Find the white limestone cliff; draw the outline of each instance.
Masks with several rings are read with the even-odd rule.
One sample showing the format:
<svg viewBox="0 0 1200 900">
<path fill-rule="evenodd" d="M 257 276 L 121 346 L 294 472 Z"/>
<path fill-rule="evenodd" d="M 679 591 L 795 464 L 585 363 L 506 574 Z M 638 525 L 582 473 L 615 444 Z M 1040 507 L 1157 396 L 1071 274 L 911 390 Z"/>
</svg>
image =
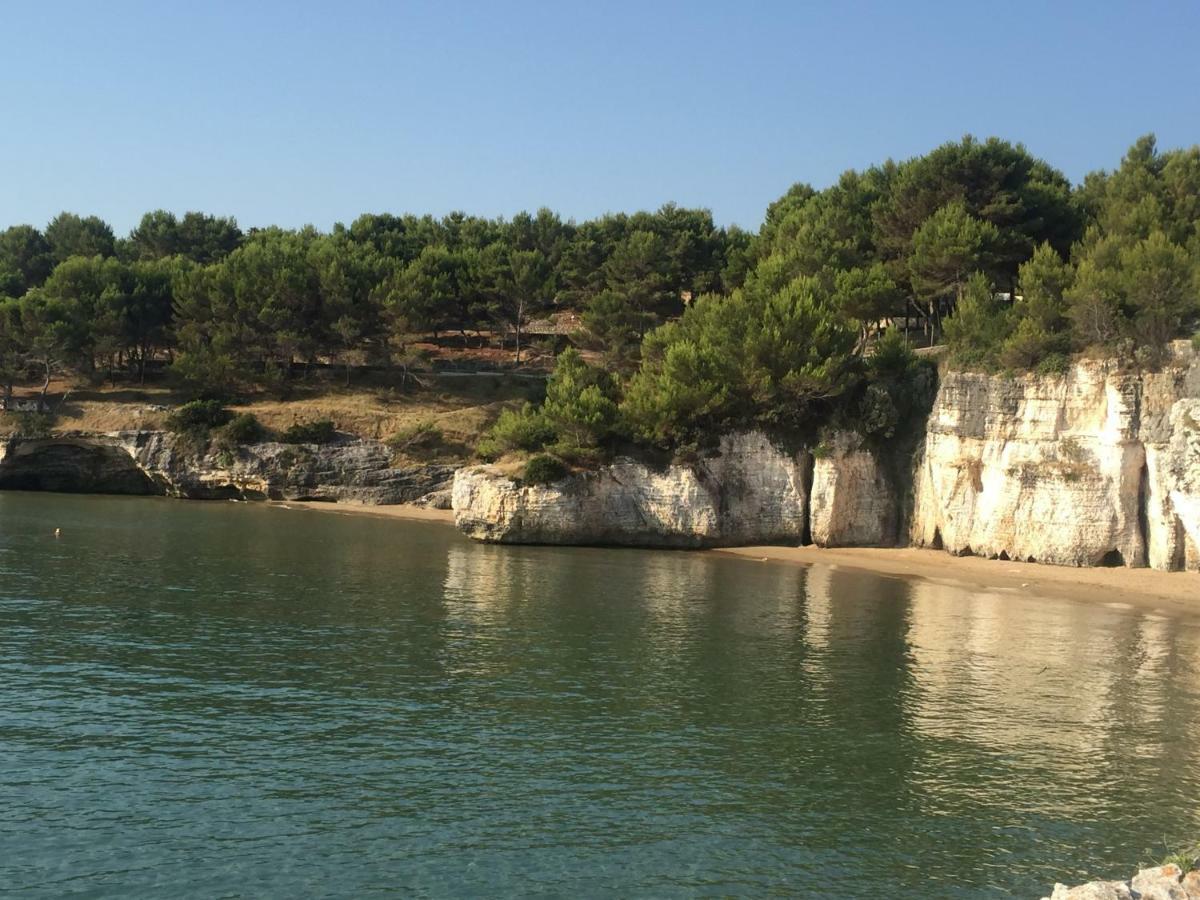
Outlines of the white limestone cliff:
<svg viewBox="0 0 1200 900">
<path fill-rule="evenodd" d="M 895 489 L 875 454 L 861 446 L 861 440 L 853 433 L 841 432 L 832 435 L 815 461 L 809 503 L 811 512 L 810 529 L 812 542 L 821 547 L 852 546 L 892 546 L 896 541 L 900 509 Z"/>
<path fill-rule="evenodd" d="M 944 375 L 927 425 L 924 449 L 917 460 L 914 509 L 910 532 L 914 545 L 945 548 L 948 552 L 1080 566 L 1099 565 L 1151 566 L 1163 569 L 1197 568 L 1200 540 L 1200 428 L 1200 364 L 1190 347 L 1179 345 L 1172 363 L 1159 373 L 1143 375 L 1124 373 L 1116 361 L 1080 361 L 1066 375 L 1005 377 L 953 372 Z"/>
<path fill-rule="evenodd" d="M 788 453 L 776 447 L 760 432 L 724 436 L 717 454 L 688 465 L 673 465 L 659 471 L 633 459 L 620 458 L 594 472 L 571 475 L 548 485 L 523 484 L 486 465 L 458 470 L 451 493 L 457 526 L 472 538 L 489 542 L 628 545 L 670 547 L 698 547 L 779 541 L 800 543 L 807 527 L 807 454 Z"/>
</svg>

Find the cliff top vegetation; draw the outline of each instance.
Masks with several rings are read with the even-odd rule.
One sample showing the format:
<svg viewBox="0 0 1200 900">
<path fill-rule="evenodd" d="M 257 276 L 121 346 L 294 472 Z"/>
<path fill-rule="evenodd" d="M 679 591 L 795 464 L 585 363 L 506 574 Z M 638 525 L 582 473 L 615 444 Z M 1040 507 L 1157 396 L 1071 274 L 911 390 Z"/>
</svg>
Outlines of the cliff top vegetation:
<svg viewBox="0 0 1200 900">
<path fill-rule="evenodd" d="M 0 233 L 0 366 L 6 407 L 19 389 L 44 395 L 64 378 L 93 394 L 102 386 L 170 390 L 173 403 L 197 397 L 265 407 L 383 388 L 417 400 L 438 370 L 451 369 L 461 378 L 480 368 L 533 374 L 554 370 L 544 390 L 518 391 L 485 405 L 496 426 L 478 448 L 488 456 L 547 449 L 582 463 L 629 443 L 685 453 L 730 428 L 757 427 L 806 440 L 828 425 L 852 426 L 870 440 L 891 440 L 931 395 L 933 373 L 911 350 L 945 342 L 949 364 L 970 368 L 1059 371 L 1078 353 L 1116 355 L 1136 366 L 1154 366 L 1169 339 L 1194 334 L 1200 321 L 1200 149 L 1159 151 L 1152 136 L 1139 139 L 1114 171 L 1093 173 L 1079 186 L 1017 144 L 967 137 L 912 159 L 849 172 L 823 191 L 797 183 L 768 208 L 758 234 L 716 226 L 707 211 L 674 207 L 575 223 L 546 210 L 504 219 L 368 214 L 324 233 L 311 228 L 242 230 L 232 219 L 199 213 L 149 212 L 128 236 L 118 238 L 102 219 L 63 212 L 43 229 L 17 224 Z"/>
</svg>

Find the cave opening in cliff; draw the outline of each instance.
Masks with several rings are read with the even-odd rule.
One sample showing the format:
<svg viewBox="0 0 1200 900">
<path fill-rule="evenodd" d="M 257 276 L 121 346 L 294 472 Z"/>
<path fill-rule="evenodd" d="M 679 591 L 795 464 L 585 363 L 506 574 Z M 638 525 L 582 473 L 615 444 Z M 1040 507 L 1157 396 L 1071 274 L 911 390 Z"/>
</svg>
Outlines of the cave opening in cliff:
<svg viewBox="0 0 1200 900">
<path fill-rule="evenodd" d="M 944 545 L 941 533 L 939 528 L 936 527 L 930 544 L 931 549 L 938 550 L 944 550 Z"/>
<path fill-rule="evenodd" d="M 1121 552 L 1116 549 L 1112 549 L 1105 554 L 1097 565 L 1101 567 L 1125 567 L 1125 560 Z"/>
</svg>

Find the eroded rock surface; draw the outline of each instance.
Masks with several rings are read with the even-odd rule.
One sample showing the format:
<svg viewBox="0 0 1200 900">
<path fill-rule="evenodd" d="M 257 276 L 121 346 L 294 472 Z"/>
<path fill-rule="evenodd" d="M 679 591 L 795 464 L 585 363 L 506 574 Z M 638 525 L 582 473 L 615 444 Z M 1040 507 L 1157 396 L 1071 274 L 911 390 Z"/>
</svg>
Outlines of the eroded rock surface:
<svg viewBox="0 0 1200 900">
<path fill-rule="evenodd" d="M 950 552 L 1077 566 L 1118 565 L 1179 569 L 1200 567 L 1200 363 L 1190 347 L 1179 345 L 1174 363 L 1158 374 L 1124 374 L 1115 361 L 1081 361 L 1064 376 L 1005 377 L 951 372 L 943 377 L 927 427 L 924 450 L 917 463 L 911 541 L 918 546 L 942 547 Z"/>
<path fill-rule="evenodd" d="M 13 439 L 4 444 L 0 453 L 0 488 L 123 494 L 154 494 L 199 499 L 260 499 L 350 501 L 371 504 L 409 503 L 448 488 L 455 467 L 435 465 L 393 468 L 389 450 L 378 442 L 349 439 L 322 445 L 295 445 L 267 442 L 221 450 L 211 449 L 199 456 L 165 432 L 125 432 L 105 435 L 68 435 L 39 439 Z"/>
<path fill-rule="evenodd" d="M 1200 900 L 1200 870 L 1194 869 L 1186 873 L 1177 866 L 1172 864 L 1140 870 L 1130 881 L 1095 881 L 1072 888 L 1062 884 L 1056 884 L 1050 897 L 1042 900 Z"/>
<path fill-rule="evenodd" d="M 896 542 L 900 509 L 896 490 L 876 455 L 863 447 L 857 435 L 843 432 L 832 436 L 825 451 L 815 461 L 810 495 L 811 539 L 817 546 L 893 546 Z"/>
<path fill-rule="evenodd" d="M 458 527 L 473 538 L 489 542 L 700 547 L 773 542 L 800 543 L 807 529 L 807 454 L 786 452 L 772 444 L 765 435 L 758 432 L 724 436 L 717 454 L 690 465 L 673 465 L 659 471 L 633 459 L 620 458 L 594 472 L 575 474 L 548 485 L 523 484 L 485 465 L 461 470 L 455 476 L 451 502 Z"/>
</svg>

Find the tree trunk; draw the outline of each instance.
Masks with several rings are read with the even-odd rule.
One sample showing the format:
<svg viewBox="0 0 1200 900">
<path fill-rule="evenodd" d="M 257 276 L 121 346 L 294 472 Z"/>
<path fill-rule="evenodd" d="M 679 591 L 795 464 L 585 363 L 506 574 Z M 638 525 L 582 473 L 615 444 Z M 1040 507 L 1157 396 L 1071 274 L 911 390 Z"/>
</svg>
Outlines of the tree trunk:
<svg viewBox="0 0 1200 900">
<path fill-rule="evenodd" d="M 48 405 L 46 399 L 48 393 L 48 389 L 51 379 L 51 362 L 49 357 L 45 357 L 43 361 L 44 362 L 45 372 L 44 382 L 41 391 L 39 401 L 39 411 L 46 411 Z"/>
</svg>

